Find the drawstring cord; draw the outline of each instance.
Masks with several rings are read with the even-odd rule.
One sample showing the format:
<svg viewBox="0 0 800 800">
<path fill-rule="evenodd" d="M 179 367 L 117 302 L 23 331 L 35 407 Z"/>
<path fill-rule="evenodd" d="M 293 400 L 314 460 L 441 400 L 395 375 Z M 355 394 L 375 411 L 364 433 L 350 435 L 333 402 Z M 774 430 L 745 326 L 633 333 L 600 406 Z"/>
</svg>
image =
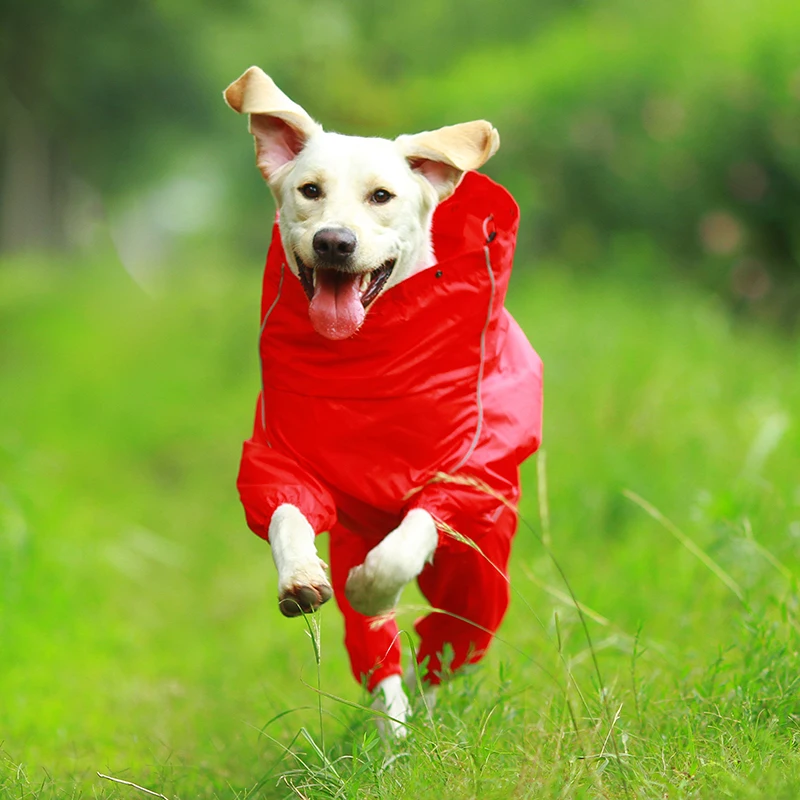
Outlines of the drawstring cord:
<svg viewBox="0 0 800 800">
<path fill-rule="evenodd" d="M 486 336 L 491 319 L 496 289 L 495 279 L 491 263 L 489 244 L 495 240 L 497 234 L 494 224 L 493 216 L 489 215 L 483 222 L 483 230 L 485 238 L 484 252 L 487 271 L 490 283 L 490 292 L 486 320 L 480 336 L 480 359 L 476 387 L 476 404 L 478 412 L 478 418 L 473 439 L 466 453 L 451 471 L 451 474 L 456 473 L 468 462 L 478 444 L 482 431 L 484 412 L 482 400 L 482 384 L 484 375 L 486 340 Z"/>
<path fill-rule="evenodd" d="M 258 356 L 261 384 L 261 406 L 262 428 L 266 434 L 266 431 L 265 388 L 263 361 L 261 357 L 261 342 L 268 319 L 279 301 L 282 291 L 286 264 L 281 262 L 281 269 L 277 294 L 266 313 L 262 322 L 258 338 Z M 267 444 L 271 448 L 271 443 L 267 439 Z"/>
</svg>

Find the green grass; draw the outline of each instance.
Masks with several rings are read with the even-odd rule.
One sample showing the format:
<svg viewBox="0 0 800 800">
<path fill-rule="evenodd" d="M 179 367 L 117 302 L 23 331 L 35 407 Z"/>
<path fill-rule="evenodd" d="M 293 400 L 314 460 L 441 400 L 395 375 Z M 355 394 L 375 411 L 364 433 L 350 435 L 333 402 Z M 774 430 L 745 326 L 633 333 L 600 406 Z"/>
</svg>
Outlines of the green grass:
<svg viewBox="0 0 800 800">
<path fill-rule="evenodd" d="M 514 555 L 512 608 L 485 666 L 445 688 L 431 724 L 420 720 L 409 739 L 387 754 L 347 668 L 338 613 L 331 605 L 320 614 L 320 671 L 306 624 L 279 616 L 269 548 L 246 530 L 233 486 L 241 442 L 248 434 L 257 386 L 255 340 L 260 274 L 219 266 L 185 270 L 156 298 L 145 296 L 113 267 L 29 262 L 0 264 L 0 796 L 12 798 L 145 798 L 139 790 L 96 777 L 100 771 L 174 798 L 327 797 L 356 798 L 793 798 L 800 795 L 800 659 L 797 626 L 800 555 L 800 361 L 797 343 L 733 323 L 714 301 L 683 288 L 576 277 L 553 268 L 517 278 L 509 303 L 546 363 L 545 456 L 524 466 L 523 520 Z M 584 608 L 582 622 L 559 570 Z M 416 612 L 406 609 L 400 619 L 408 630 Z"/>
</svg>

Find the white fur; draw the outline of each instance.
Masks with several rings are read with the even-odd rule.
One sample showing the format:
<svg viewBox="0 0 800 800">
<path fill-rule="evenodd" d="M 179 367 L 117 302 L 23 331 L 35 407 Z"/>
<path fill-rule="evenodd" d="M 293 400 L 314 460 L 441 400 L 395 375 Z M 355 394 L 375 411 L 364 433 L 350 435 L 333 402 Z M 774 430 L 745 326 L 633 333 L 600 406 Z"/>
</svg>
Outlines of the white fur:
<svg viewBox="0 0 800 800">
<path fill-rule="evenodd" d="M 434 263 L 430 234 L 431 218 L 439 198 L 431 183 L 412 170 L 397 143 L 383 139 L 345 136 L 320 130 L 312 135 L 298 156 L 275 173 L 270 184 L 280 209 L 280 230 L 290 267 L 297 274 L 296 255 L 307 265 L 313 265 L 316 259 L 312 244 L 313 236 L 323 228 L 347 228 L 355 234 L 358 242 L 352 270 L 359 273 L 375 271 L 391 258 L 397 260 L 385 288 L 391 287 L 415 272 Z M 298 189 L 308 183 L 315 183 L 322 191 L 319 199 L 306 199 Z M 384 205 L 371 202 L 370 198 L 377 189 L 388 190 L 394 197 Z"/>
<path fill-rule="evenodd" d="M 432 560 L 438 540 L 438 533 L 433 519 L 429 513 L 422 509 L 412 509 L 405 517 L 401 524 L 368 553 L 363 564 L 352 569 L 349 574 L 345 589 L 346 597 L 355 610 L 367 616 L 375 616 L 392 610 L 397 604 L 404 587 L 418 576 L 426 564 Z"/>
<path fill-rule="evenodd" d="M 248 114 L 256 148 L 256 162 L 278 203 L 281 237 L 291 270 L 299 275 L 298 257 L 312 270 L 318 265 L 312 242 L 316 233 L 327 228 L 344 228 L 355 234 L 357 245 L 346 271 L 366 275 L 395 259 L 394 269 L 380 291 L 385 291 L 410 275 L 435 263 L 430 234 L 435 205 L 454 192 L 465 171 L 482 166 L 499 148 L 499 135 L 489 122 L 479 120 L 412 135 L 403 135 L 394 140 L 348 136 L 326 131 L 308 115 L 305 110 L 289 98 L 257 67 L 251 67 L 227 88 L 223 96 L 235 111 Z M 378 189 L 387 190 L 393 197 L 386 203 L 376 203 L 373 196 Z M 300 190 L 309 183 L 319 188 L 319 195 L 309 199 Z"/>
<path fill-rule="evenodd" d="M 403 677 L 396 675 L 389 676 L 378 683 L 372 693 L 373 699 L 372 708 L 385 714 L 390 718 L 380 717 L 375 721 L 381 737 L 385 739 L 406 737 L 407 733 L 407 723 L 413 712 L 409 696 L 414 697 L 419 689 L 415 665 L 410 664 Z M 436 705 L 438 687 L 422 685 L 423 705 L 429 720 Z"/>
<path fill-rule="evenodd" d="M 331 588 L 325 573 L 326 564 L 318 557 L 315 545 L 315 532 L 300 510 L 289 504 L 283 504 L 276 509 L 271 518 L 269 529 L 269 536 L 273 558 L 278 574 L 279 600 L 283 601 L 295 595 L 299 590 L 307 587 L 319 592 L 326 589 L 330 597 Z"/>
<path fill-rule="evenodd" d="M 400 525 L 367 554 L 364 564 L 351 570 L 346 586 L 346 596 L 356 610 L 369 616 L 387 612 L 395 607 L 405 586 L 416 577 L 433 557 L 438 539 L 435 523 L 429 513 L 421 509 L 412 509 Z M 289 602 L 303 589 L 310 586 L 318 595 L 323 587 L 330 588 L 325 572 L 326 564 L 317 556 L 314 531 L 300 510 L 289 504 L 283 504 L 273 513 L 269 530 L 273 558 L 278 572 L 279 600 Z M 374 688 L 372 708 L 386 715 L 375 720 L 382 739 L 406 737 L 406 725 L 412 710 L 406 691 L 413 696 L 417 689 L 416 673 L 412 664 L 404 676 L 394 675 L 384 679 Z M 424 690 L 425 705 L 429 715 L 435 703 L 436 687 L 429 687 Z"/>
<path fill-rule="evenodd" d="M 403 687 L 403 682 L 400 675 L 391 675 L 380 682 L 373 691 L 373 697 L 372 708 L 387 715 L 378 717 L 375 722 L 382 738 L 404 738 L 407 734 L 406 723 L 411 715 L 411 705 Z"/>
</svg>

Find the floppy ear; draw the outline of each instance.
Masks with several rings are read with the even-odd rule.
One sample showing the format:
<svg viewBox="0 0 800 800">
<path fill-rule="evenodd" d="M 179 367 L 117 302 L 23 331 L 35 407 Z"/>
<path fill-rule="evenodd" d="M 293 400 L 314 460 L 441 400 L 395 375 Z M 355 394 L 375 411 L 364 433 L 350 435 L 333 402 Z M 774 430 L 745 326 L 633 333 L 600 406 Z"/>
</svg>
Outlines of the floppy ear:
<svg viewBox="0 0 800 800">
<path fill-rule="evenodd" d="M 321 130 L 320 126 L 298 105 L 288 98 L 260 68 L 253 66 L 225 89 L 224 97 L 228 105 L 237 112 L 249 114 L 249 128 L 255 139 L 257 165 L 267 181 L 271 180 L 276 170 L 296 157 L 312 134 Z"/>
<path fill-rule="evenodd" d="M 479 168 L 499 149 L 499 134 L 489 122 L 480 120 L 444 127 L 433 131 L 397 137 L 396 141 L 411 167 L 429 180 L 436 190 L 441 201 L 454 192 L 465 171 Z"/>
</svg>

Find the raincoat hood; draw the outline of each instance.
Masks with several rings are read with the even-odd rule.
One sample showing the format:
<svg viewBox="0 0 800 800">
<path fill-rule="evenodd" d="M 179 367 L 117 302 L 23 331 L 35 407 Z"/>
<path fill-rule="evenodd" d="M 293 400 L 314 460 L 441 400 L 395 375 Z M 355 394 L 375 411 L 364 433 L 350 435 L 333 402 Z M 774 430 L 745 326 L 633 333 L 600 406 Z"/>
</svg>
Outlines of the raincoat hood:
<svg viewBox="0 0 800 800">
<path fill-rule="evenodd" d="M 481 334 L 487 322 L 487 300 L 491 296 L 491 318 L 485 339 L 487 365 L 495 360 L 505 334 L 506 321 L 501 313 L 510 275 L 519 217 L 518 207 L 509 193 L 484 175 L 468 172 L 457 191 L 436 209 L 433 225 L 433 243 L 438 262 L 385 291 L 369 308 L 363 325 L 351 338 L 338 341 L 326 339 L 313 330 L 308 314 L 309 302 L 297 277 L 289 270 L 276 225 L 265 272 L 262 317 L 264 324 L 261 345 L 264 381 L 274 388 L 327 397 L 380 397 L 423 391 L 467 378 L 474 373 L 480 354 Z M 487 245 L 490 249 L 491 269 L 487 269 Z"/>
</svg>

